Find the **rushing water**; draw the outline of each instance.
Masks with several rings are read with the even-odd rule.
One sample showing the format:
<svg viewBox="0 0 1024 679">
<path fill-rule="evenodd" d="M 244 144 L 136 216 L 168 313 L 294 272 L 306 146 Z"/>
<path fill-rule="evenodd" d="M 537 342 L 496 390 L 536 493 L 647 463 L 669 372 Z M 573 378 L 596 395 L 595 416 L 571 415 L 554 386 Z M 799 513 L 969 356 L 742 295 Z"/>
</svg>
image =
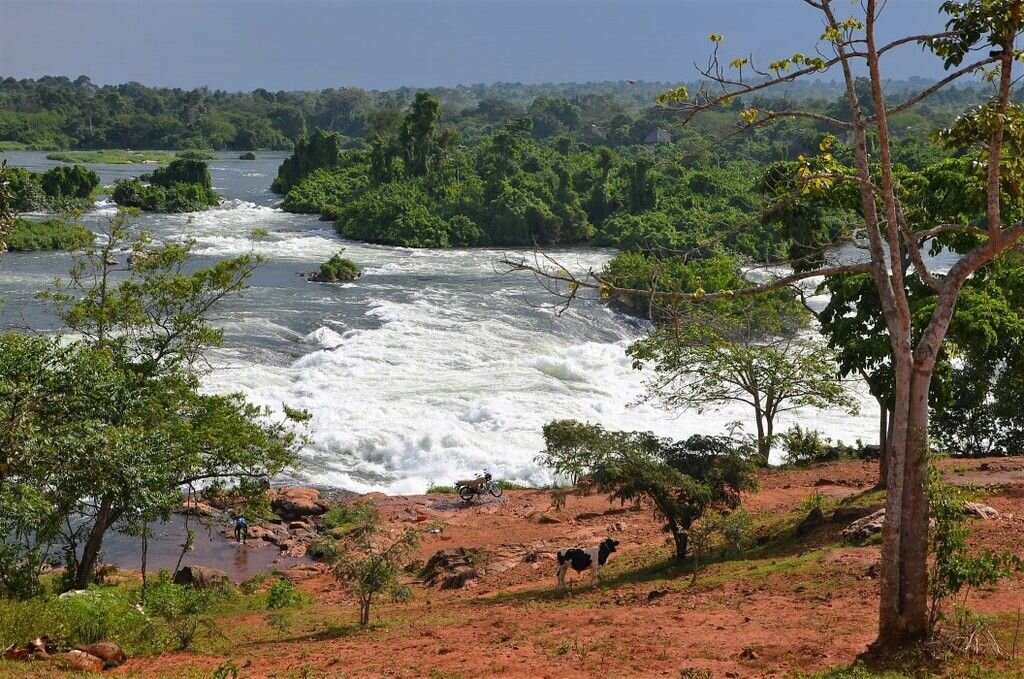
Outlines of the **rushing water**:
<svg viewBox="0 0 1024 679">
<path fill-rule="evenodd" d="M 648 430 L 674 438 L 696 433 L 724 433 L 727 423 L 752 420 L 746 408 L 730 407 L 707 413 L 667 413 L 650 405 L 630 406 L 643 391 L 643 374 L 633 370 L 624 348 L 644 333 L 647 325 L 591 300 L 578 301 L 560 317 L 545 305 L 552 302 L 530 277 L 501 275 L 494 268 L 502 250 L 417 250 L 367 245 L 341 240 L 327 223 L 279 211 L 269 186 L 283 155 L 260 153 L 257 161 L 243 161 L 225 153 L 210 164 L 216 188 L 226 200 L 219 208 L 190 215 L 144 215 L 140 221 L 157 239 L 194 238 L 201 262 L 254 251 L 267 257 L 247 292 L 225 305 L 217 321 L 226 329 L 226 346 L 209 356 L 214 368 L 205 381 L 215 391 L 240 390 L 257 403 L 277 408 L 283 403 L 312 411 L 311 444 L 304 449 L 296 480 L 363 491 L 422 492 L 429 482 L 446 483 L 486 468 L 500 477 L 541 484 L 550 477 L 532 461 L 542 446 L 541 425 L 555 418 L 575 418 L 615 429 Z M 68 268 L 69 256 L 62 253 L 10 253 L 0 264 L 0 321 L 7 327 L 53 330 L 54 323 L 33 296 Z M 872 399 L 859 389 L 863 405 L 859 416 L 809 410 L 787 414 L 778 430 L 796 421 L 843 441 L 874 440 L 877 412 Z M 365 270 L 362 278 L 345 285 L 309 283 L 299 273 L 312 270 L 341 248 Z M 579 248 L 553 252 L 564 264 L 599 268 L 612 251 Z M 39 152 L 8 152 L 9 163 L 39 170 L 56 165 Z M 149 166 L 93 165 L 105 183 L 149 170 Z M 98 230 L 112 208 L 104 207 L 86 217 L 86 225 Z M 250 234 L 257 226 L 269 230 L 269 237 L 254 240 Z"/>
</svg>

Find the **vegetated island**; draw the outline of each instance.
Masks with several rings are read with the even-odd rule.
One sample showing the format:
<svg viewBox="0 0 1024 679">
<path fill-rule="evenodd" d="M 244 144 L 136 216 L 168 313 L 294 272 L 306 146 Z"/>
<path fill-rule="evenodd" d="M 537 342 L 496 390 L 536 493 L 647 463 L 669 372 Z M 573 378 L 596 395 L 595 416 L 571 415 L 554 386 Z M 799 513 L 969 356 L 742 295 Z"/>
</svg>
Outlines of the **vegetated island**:
<svg viewBox="0 0 1024 679">
<path fill-rule="evenodd" d="M 115 182 L 111 196 L 119 206 L 139 208 L 145 211 L 171 213 L 202 211 L 219 204 L 221 198 L 213 189 L 209 168 L 204 161 L 178 157 L 167 165 L 134 179 L 122 179 Z"/>
</svg>

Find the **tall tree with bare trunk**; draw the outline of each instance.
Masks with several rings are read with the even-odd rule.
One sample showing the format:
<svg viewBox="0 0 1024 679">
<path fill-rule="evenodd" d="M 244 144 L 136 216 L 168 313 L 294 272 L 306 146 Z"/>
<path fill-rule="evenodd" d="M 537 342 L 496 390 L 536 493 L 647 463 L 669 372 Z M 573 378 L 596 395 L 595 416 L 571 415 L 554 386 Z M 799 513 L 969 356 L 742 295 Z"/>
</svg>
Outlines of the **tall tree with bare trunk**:
<svg viewBox="0 0 1024 679">
<path fill-rule="evenodd" d="M 771 281 L 727 292 L 686 294 L 617 289 L 592 270 L 579 276 L 538 256 L 534 261 L 505 258 L 508 269 L 531 271 L 570 300 L 584 288 L 598 289 L 602 295 L 669 295 L 677 301 L 704 301 L 760 293 L 814 277 L 869 273 L 877 290 L 890 339 L 895 380 L 888 467 L 886 518 L 883 534 L 878 651 L 894 650 L 922 639 L 928 634 L 928 502 L 925 486 L 929 455 L 929 387 L 962 288 L 976 271 L 1016 248 L 1024 235 L 1022 208 L 1024 176 L 1024 108 L 1012 102 L 1015 63 L 1024 57 L 1015 45 L 1024 29 L 1024 0 L 975 0 L 942 3 L 939 8 L 947 17 L 946 30 L 931 34 L 909 35 L 880 45 L 876 31 L 884 16 L 885 0 L 863 0 L 851 18 L 838 14 L 851 6 L 831 0 L 801 0 L 808 9 L 819 14 L 825 27 L 813 57 L 798 53 L 759 67 L 752 58 L 737 58 L 726 64 L 720 56 L 724 38 L 712 34 L 713 50 L 697 93 L 681 87 L 663 96 L 663 104 L 676 108 L 685 120 L 738 98 L 803 78 L 838 72 L 842 79 L 850 114 L 847 120 L 799 110 L 770 111 L 747 108 L 740 113 L 740 127 L 760 126 L 784 118 L 810 119 L 844 133 L 855 151 L 855 167 L 844 171 L 827 152 L 804 160 L 796 190 L 808 192 L 848 182 L 859 194 L 860 239 L 865 255 L 856 263 L 826 261 L 822 266 L 776 277 Z M 981 76 L 993 84 L 991 101 L 965 113 L 937 137 L 944 144 L 973 156 L 972 175 L 963 177 L 966 185 L 974 187 L 981 214 L 978 219 L 962 218 L 948 222 L 925 223 L 915 205 L 906 205 L 890 151 L 890 116 L 911 109 L 959 79 Z M 903 48 L 926 47 L 942 60 L 948 75 L 900 102 L 886 98 L 884 68 Z M 935 304 L 922 331 L 914 332 L 908 278 L 912 274 L 935 292 Z M 959 258 L 942 273 L 929 266 L 926 252 L 934 244 L 944 245 L 959 238 Z M 866 72 L 870 86 L 867 92 L 857 84 L 857 76 Z M 877 135 L 877 144 L 868 145 L 868 134 Z"/>
</svg>

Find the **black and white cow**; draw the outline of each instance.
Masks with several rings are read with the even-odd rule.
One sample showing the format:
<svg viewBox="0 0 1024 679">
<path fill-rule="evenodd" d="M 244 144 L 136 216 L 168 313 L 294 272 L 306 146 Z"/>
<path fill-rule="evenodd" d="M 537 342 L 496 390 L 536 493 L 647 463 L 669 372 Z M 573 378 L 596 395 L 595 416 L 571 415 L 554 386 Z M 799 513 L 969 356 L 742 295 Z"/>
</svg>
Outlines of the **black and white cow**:
<svg viewBox="0 0 1024 679">
<path fill-rule="evenodd" d="M 596 547 L 586 548 L 567 548 L 558 551 L 557 556 L 558 566 L 557 577 L 559 589 L 565 589 L 565 574 L 570 567 L 578 573 L 590 570 L 592 578 L 596 578 L 598 570 L 605 565 L 611 553 L 616 551 L 619 542 L 610 538 L 607 538 Z"/>
</svg>

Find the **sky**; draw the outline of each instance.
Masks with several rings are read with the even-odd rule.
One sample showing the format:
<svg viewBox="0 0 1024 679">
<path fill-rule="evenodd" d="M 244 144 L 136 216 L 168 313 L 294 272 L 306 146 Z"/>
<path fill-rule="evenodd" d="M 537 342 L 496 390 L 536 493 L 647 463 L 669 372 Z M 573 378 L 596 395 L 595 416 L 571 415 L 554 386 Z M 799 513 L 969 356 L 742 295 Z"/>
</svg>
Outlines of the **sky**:
<svg viewBox="0 0 1024 679">
<path fill-rule="evenodd" d="M 189 88 L 295 90 L 348 86 L 382 89 L 404 86 L 445 86 L 503 81 L 528 83 L 613 80 L 682 81 L 696 78 L 695 62 L 706 63 L 711 31 L 725 35 L 724 57 L 752 55 L 767 59 L 799 52 L 811 53 L 822 30 L 819 15 L 800 0 L 0 0 L 0 77 L 89 76 L 97 85 L 137 81 L 145 84 Z M 881 38 L 940 29 L 939 0 L 888 0 L 880 27 Z M 893 52 L 885 68 L 890 78 L 939 74 L 937 59 L 912 46 Z M 841 0 L 834 5 L 848 16 L 859 7 Z"/>
</svg>

